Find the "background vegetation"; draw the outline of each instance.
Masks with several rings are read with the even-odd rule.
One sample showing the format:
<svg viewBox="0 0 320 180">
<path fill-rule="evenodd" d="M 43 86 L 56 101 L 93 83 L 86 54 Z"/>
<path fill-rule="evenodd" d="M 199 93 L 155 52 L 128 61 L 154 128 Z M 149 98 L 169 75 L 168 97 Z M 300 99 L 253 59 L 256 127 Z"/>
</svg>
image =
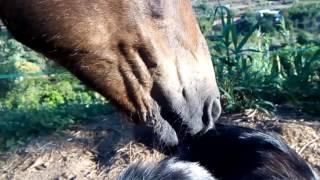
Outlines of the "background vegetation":
<svg viewBox="0 0 320 180">
<path fill-rule="evenodd" d="M 256 109 L 269 113 L 275 112 L 277 104 L 289 103 L 306 112 L 313 114 L 320 113 L 320 28 L 320 7 L 318 3 L 305 6 L 296 6 L 283 10 L 281 18 L 276 19 L 272 16 L 261 18 L 257 17 L 256 12 L 246 12 L 241 17 L 237 17 L 225 6 L 213 6 L 205 1 L 195 4 L 200 25 L 209 45 L 220 88 L 223 95 L 223 102 L 224 110 L 229 113 L 242 111 L 249 108 Z M 87 89 L 76 79 L 62 68 L 18 43 L 9 34 L 3 27 L 0 31 L 0 152 L 14 147 L 35 136 L 61 130 L 79 122 L 90 120 L 90 117 L 106 114 L 112 110 L 108 104 L 100 95 Z"/>
<path fill-rule="evenodd" d="M 226 7 L 223 6 L 213 7 L 203 2 L 196 6 L 199 16 L 199 22 L 208 42 L 210 49 L 220 88 L 224 97 L 224 110 L 228 112 L 240 111 L 249 108 L 271 113 L 276 111 L 276 105 L 279 104 L 289 103 L 306 112 L 314 114 L 320 114 L 320 43 L 318 34 L 320 30 L 320 7 L 319 3 L 307 5 L 298 5 L 288 9 L 283 10 L 279 17 L 272 15 L 259 16 L 256 12 L 248 12 L 244 14 L 236 20 L 234 14 Z M 218 25 L 213 26 L 214 22 Z"/>
<path fill-rule="evenodd" d="M 111 110 L 106 101 L 98 94 L 89 90 L 70 74 L 60 67 L 38 54 L 23 46 L 12 38 L 6 30 L 2 29 L 0 33 L 0 151 L 12 148 L 19 144 L 23 144 L 26 140 L 38 135 L 66 128 L 73 124 L 87 120 L 91 117 L 107 113 Z"/>
</svg>

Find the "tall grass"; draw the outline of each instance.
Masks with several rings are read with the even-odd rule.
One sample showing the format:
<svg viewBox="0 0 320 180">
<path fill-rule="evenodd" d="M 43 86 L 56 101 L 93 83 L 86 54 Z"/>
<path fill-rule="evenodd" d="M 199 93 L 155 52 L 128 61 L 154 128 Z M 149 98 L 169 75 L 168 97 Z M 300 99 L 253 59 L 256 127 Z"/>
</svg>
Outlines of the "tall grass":
<svg viewBox="0 0 320 180">
<path fill-rule="evenodd" d="M 220 88 L 224 98 L 224 109 L 229 112 L 240 111 L 248 108 L 252 108 L 267 112 L 271 112 L 275 111 L 275 104 L 282 103 L 291 103 L 311 113 L 319 113 L 320 105 L 320 89 L 319 82 L 320 58 L 319 53 L 320 49 L 319 45 L 312 42 L 308 42 L 304 44 L 298 44 L 286 26 L 286 20 L 282 19 L 276 24 L 271 23 L 274 28 L 268 32 L 268 28 L 264 28 L 266 24 L 270 27 L 270 23 L 265 19 L 256 19 L 256 22 L 248 28 L 247 26 L 245 32 L 241 31 L 243 28 L 239 22 L 235 22 L 233 13 L 226 7 L 222 6 L 205 11 L 211 14 L 199 18 L 200 25 L 205 35 L 209 45 Z M 219 25 L 213 26 L 214 22 Z"/>
</svg>

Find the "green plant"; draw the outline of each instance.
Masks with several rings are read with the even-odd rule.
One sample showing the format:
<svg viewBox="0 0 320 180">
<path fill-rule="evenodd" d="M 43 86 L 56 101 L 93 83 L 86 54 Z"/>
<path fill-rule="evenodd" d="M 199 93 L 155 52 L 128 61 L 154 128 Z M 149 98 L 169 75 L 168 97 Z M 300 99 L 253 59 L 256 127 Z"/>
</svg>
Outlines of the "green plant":
<svg viewBox="0 0 320 180">
<path fill-rule="evenodd" d="M 237 25 L 234 21 L 233 13 L 226 7 L 222 6 L 218 6 L 214 11 L 211 22 L 213 22 L 219 19 L 221 23 L 221 31 L 214 33 L 206 33 L 211 52 L 212 59 L 216 70 L 217 76 L 221 91 L 224 96 L 226 101 L 225 110 L 230 111 L 240 110 L 246 108 L 257 108 L 264 111 L 273 110 L 272 103 L 269 102 L 258 97 L 253 97 L 251 92 L 256 89 L 247 82 L 261 81 L 261 78 L 256 71 L 253 71 L 253 67 L 257 67 L 257 65 L 254 66 L 254 55 L 260 52 L 260 50 L 247 47 L 249 40 L 260 27 L 260 23 L 258 21 L 248 32 L 240 34 L 237 29 Z"/>
<path fill-rule="evenodd" d="M 314 3 L 305 5 L 297 5 L 285 10 L 284 11 L 283 13 L 286 18 L 287 24 L 291 31 L 298 34 L 300 39 L 302 35 L 307 35 L 312 38 L 310 39 L 315 42 L 319 42 L 319 37 L 320 31 L 319 27 L 320 21 L 320 3 L 316 2 L 318 3 Z"/>
<path fill-rule="evenodd" d="M 299 106 L 306 111 L 312 113 L 319 113 L 320 101 L 320 97 L 319 93 L 320 87 L 320 46 L 309 44 L 309 45 L 294 47 L 290 47 L 277 53 L 279 57 L 279 62 L 280 70 L 279 72 L 283 79 L 282 86 L 283 86 L 283 90 L 279 92 L 286 101 L 290 101 L 294 103 Z M 309 106 L 313 103 L 313 107 Z M 304 105 L 308 105 L 307 109 Z"/>
<path fill-rule="evenodd" d="M 0 152 L 14 147 L 37 135 L 41 135 L 67 128 L 71 125 L 90 120 L 90 117 L 102 115 L 111 111 L 107 101 L 103 97 L 96 93 L 89 90 L 78 80 L 65 70 L 57 65 L 49 62 L 46 59 L 15 41 L 5 29 L 0 32 L 0 128 Z"/>
<path fill-rule="evenodd" d="M 211 12 L 211 16 L 206 15 L 205 18 L 199 18 L 200 22 L 200 26 L 205 33 L 207 41 L 209 45 L 214 66 L 216 71 L 218 81 L 223 97 L 224 110 L 228 112 L 239 111 L 249 108 L 254 108 L 266 112 L 272 112 L 276 110 L 274 104 L 279 103 L 293 103 L 306 111 L 314 113 L 318 113 L 320 96 L 319 77 L 319 45 L 314 41 L 309 41 L 306 36 L 300 38 L 300 45 L 294 42 L 294 33 L 287 28 L 288 24 L 286 19 L 280 19 L 272 31 L 266 31 L 262 29 L 267 22 L 263 20 L 256 19 L 251 16 L 244 17 L 251 17 L 249 25 L 244 28 L 239 23 L 235 23 L 233 13 L 227 8 L 222 6 L 218 6 Z M 211 27 L 215 22 L 220 27 Z M 310 105 L 313 104 L 314 108 Z"/>
</svg>

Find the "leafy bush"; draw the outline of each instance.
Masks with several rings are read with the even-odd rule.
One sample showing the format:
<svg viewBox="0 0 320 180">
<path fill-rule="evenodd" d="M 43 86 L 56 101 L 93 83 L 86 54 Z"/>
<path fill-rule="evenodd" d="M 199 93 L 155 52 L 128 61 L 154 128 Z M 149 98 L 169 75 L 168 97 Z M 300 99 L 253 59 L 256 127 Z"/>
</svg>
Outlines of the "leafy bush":
<svg viewBox="0 0 320 180">
<path fill-rule="evenodd" d="M 320 3 L 311 3 L 313 4 L 301 5 L 297 5 L 284 11 L 283 13 L 286 18 L 287 22 L 287 26 L 290 27 L 291 31 L 299 33 L 304 32 L 308 33 L 313 36 L 312 37 L 314 41 L 315 40 L 319 41 L 320 27 L 320 10 L 319 12 L 320 7 Z"/>
<path fill-rule="evenodd" d="M 93 116 L 100 115 L 110 112 L 110 108 L 104 98 L 94 92 L 90 91 L 70 74 L 56 64 L 49 62 L 42 56 L 23 46 L 12 38 L 4 28 L 0 33 L 0 111 L 1 115 L 0 120 L 0 151 L 13 147 L 36 135 L 42 134 L 66 128 L 75 123 L 81 122 L 89 119 Z"/>
</svg>

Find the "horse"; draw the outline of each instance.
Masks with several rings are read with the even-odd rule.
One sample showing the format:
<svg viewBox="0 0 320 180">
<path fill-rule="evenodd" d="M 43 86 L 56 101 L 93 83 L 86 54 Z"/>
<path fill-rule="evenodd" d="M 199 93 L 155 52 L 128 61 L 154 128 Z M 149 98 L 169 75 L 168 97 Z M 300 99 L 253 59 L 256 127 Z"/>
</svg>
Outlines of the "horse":
<svg viewBox="0 0 320 180">
<path fill-rule="evenodd" d="M 118 179 L 121 180 L 129 180 L 142 179 L 146 180 L 159 179 L 176 179 L 199 180 L 211 179 L 228 180 L 245 180 L 249 179 L 270 180 L 319 180 L 319 178 L 309 165 L 292 149 L 276 135 L 249 128 L 239 126 L 223 124 L 216 124 L 215 128 L 202 135 L 192 137 L 183 142 L 176 157 L 170 157 L 158 163 L 148 164 L 138 163 L 130 165 L 127 169 L 122 172 Z M 208 171 L 211 173 L 209 176 Z"/>
<path fill-rule="evenodd" d="M 220 115 L 221 110 L 219 90 L 215 78 L 215 74 L 208 47 L 198 25 L 189 0 L 50 0 L 0 0 L 0 16 L 4 24 L 15 38 L 25 45 L 60 64 L 77 77 L 85 84 L 105 97 L 133 122 L 137 124 L 142 124 L 152 128 L 160 142 L 166 146 L 174 146 L 187 135 L 194 135 L 211 129 Z"/>
</svg>

